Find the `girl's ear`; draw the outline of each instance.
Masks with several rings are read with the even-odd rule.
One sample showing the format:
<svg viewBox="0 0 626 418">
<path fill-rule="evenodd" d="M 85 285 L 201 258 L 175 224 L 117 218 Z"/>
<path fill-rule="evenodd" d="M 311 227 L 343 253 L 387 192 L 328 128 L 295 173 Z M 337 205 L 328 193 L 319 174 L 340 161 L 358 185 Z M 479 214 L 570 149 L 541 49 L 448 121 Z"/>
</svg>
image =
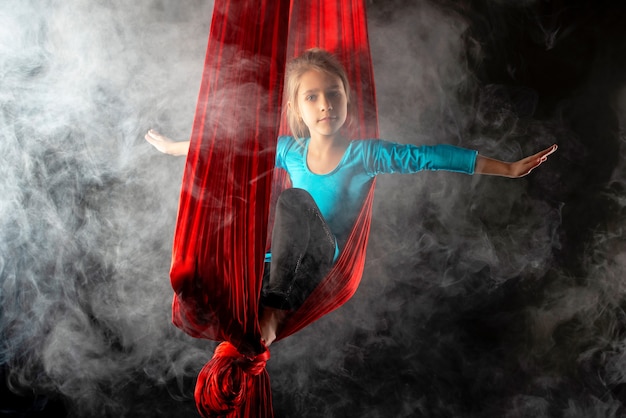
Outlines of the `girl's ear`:
<svg viewBox="0 0 626 418">
<path fill-rule="evenodd" d="M 302 119 L 300 116 L 298 109 L 295 107 L 291 101 L 288 101 L 287 104 L 288 110 L 294 114 L 297 118 L 301 120 Z"/>
</svg>

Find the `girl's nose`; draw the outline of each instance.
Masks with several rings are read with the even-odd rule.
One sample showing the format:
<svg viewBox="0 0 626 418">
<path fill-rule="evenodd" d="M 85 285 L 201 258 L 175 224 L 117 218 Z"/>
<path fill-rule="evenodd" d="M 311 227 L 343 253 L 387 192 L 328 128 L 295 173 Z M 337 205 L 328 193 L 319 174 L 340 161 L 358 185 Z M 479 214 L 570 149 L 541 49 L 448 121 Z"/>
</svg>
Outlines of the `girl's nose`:
<svg viewBox="0 0 626 418">
<path fill-rule="evenodd" d="M 332 104 L 328 99 L 324 97 L 321 101 L 321 110 L 324 111 L 328 110 L 332 110 Z"/>
</svg>

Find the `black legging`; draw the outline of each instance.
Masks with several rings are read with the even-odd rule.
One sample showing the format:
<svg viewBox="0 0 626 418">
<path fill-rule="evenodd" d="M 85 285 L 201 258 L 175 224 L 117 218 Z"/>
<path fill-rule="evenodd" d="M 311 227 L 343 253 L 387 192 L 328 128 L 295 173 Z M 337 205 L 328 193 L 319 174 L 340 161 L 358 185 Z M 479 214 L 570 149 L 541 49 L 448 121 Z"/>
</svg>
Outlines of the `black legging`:
<svg viewBox="0 0 626 418">
<path fill-rule="evenodd" d="M 309 193 L 302 189 L 292 188 L 284 191 L 278 198 L 272 234 L 272 261 L 267 275 L 267 265 L 264 279 L 261 303 L 265 306 L 287 310 L 295 310 L 301 305 L 332 267 L 335 253 L 335 239 L 315 202 Z"/>
</svg>

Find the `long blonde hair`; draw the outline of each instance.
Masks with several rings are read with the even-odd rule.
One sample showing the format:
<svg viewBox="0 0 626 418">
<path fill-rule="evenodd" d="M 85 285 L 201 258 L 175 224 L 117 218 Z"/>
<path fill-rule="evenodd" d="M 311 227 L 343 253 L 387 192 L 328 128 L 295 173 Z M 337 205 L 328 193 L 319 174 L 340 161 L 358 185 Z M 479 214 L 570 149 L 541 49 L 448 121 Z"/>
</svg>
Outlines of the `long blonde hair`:
<svg viewBox="0 0 626 418">
<path fill-rule="evenodd" d="M 339 77 L 343 84 L 346 95 L 348 110 L 348 125 L 352 123 L 351 111 L 350 88 L 346 71 L 343 66 L 336 57 L 329 52 L 319 48 L 311 48 L 289 62 L 286 67 L 286 78 L 285 85 L 286 103 L 291 104 L 286 106 L 287 118 L 288 124 L 293 136 L 297 139 L 305 138 L 310 135 L 309 130 L 299 115 L 297 96 L 302 75 L 311 70 L 323 72 Z"/>
</svg>

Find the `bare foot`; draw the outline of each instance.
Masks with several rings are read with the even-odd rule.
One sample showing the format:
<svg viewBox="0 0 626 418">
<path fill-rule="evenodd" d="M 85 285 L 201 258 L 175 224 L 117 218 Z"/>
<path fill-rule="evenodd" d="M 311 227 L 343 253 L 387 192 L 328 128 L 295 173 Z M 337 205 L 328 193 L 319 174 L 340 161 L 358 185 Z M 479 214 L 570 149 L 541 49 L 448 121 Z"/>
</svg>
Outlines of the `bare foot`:
<svg viewBox="0 0 626 418">
<path fill-rule="evenodd" d="M 278 330 L 288 313 L 288 311 L 278 309 L 274 308 L 264 307 L 260 319 L 259 317 L 259 322 L 261 330 L 261 336 L 266 346 L 269 346 L 276 339 Z"/>
</svg>

